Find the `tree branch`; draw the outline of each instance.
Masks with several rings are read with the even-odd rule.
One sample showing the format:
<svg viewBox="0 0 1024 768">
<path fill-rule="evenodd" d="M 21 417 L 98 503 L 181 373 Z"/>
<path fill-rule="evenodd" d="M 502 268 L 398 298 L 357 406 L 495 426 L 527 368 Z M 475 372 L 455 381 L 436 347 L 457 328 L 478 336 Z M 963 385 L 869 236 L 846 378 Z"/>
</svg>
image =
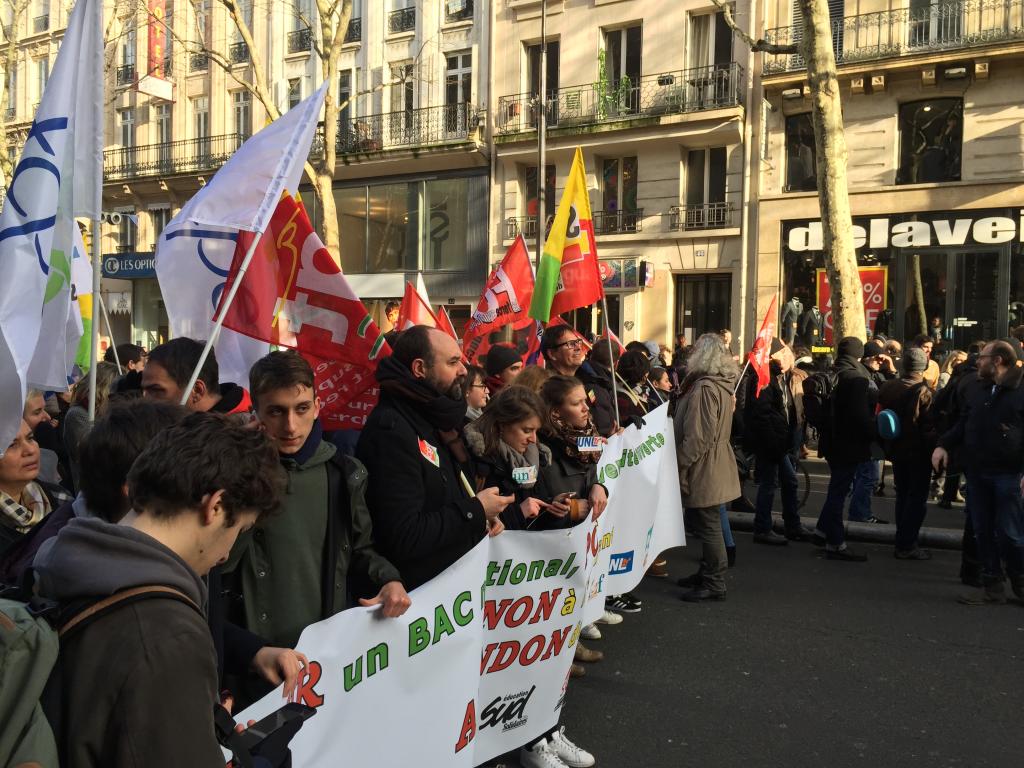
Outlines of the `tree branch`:
<svg viewBox="0 0 1024 768">
<path fill-rule="evenodd" d="M 782 45 L 769 42 L 762 38 L 756 40 L 745 31 L 735 22 L 732 11 L 732 6 L 722 0 L 712 0 L 714 5 L 723 11 L 725 21 L 728 27 L 747 44 L 752 52 L 760 52 L 772 54 L 799 54 L 799 48 L 798 44 L 788 44 Z"/>
</svg>

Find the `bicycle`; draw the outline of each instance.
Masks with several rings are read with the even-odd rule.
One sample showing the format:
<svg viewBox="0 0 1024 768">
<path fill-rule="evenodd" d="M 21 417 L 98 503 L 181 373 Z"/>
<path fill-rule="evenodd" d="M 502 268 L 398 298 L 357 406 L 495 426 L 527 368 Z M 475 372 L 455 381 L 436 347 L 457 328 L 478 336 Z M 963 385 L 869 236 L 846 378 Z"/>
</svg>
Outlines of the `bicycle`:
<svg viewBox="0 0 1024 768">
<path fill-rule="evenodd" d="M 747 454 L 740 448 L 734 446 L 734 452 L 741 485 L 741 492 L 743 497 L 752 507 L 756 506 L 758 487 L 758 483 L 756 479 L 756 459 L 754 454 Z M 811 488 L 811 483 L 809 471 L 802 461 L 798 457 L 795 467 L 798 485 L 797 492 L 798 510 L 803 508 L 808 500 Z M 778 485 L 775 493 L 778 495 Z"/>
</svg>

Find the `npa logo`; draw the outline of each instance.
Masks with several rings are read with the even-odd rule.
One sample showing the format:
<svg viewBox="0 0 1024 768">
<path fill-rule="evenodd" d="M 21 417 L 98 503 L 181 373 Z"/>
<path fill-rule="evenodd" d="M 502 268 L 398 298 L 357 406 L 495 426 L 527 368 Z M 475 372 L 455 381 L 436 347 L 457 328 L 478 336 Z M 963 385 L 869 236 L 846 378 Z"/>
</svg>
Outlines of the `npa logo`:
<svg viewBox="0 0 1024 768">
<path fill-rule="evenodd" d="M 615 575 L 628 573 L 632 570 L 634 561 L 634 551 L 627 552 L 610 555 L 609 575 Z"/>
</svg>

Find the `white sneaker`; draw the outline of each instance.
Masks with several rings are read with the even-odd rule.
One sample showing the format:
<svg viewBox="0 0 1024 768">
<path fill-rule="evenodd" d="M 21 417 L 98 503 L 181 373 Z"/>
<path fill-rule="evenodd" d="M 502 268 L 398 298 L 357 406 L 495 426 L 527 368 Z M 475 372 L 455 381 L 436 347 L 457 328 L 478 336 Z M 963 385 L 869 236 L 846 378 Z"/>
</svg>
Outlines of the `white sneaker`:
<svg viewBox="0 0 1024 768">
<path fill-rule="evenodd" d="M 601 632 L 595 624 L 588 624 L 581 629 L 581 636 L 587 640 L 600 640 L 602 636 Z"/>
<path fill-rule="evenodd" d="M 522 768 L 568 768 L 567 764 L 561 760 L 553 748 L 554 737 L 551 743 L 542 738 L 533 748 L 521 747 L 519 757 L 519 761 Z"/>
<path fill-rule="evenodd" d="M 602 616 L 596 620 L 596 623 L 601 623 L 611 625 L 619 624 L 623 622 L 623 618 L 621 614 L 605 610 Z"/>
<path fill-rule="evenodd" d="M 589 768 L 597 763 L 593 755 L 572 743 L 564 734 L 564 725 L 551 736 L 550 747 L 562 762 L 571 768 Z"/>
</svg>

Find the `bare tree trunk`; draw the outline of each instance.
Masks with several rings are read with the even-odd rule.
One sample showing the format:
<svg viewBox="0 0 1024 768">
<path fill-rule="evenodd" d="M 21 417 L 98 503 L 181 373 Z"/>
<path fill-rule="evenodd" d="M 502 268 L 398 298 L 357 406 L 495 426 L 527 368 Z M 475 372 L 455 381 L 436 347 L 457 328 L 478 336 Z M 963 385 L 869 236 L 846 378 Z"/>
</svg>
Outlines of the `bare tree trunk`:
<svg viewBox="0 0 1024 768">
<path fill-rule="evenodd" d="M 867 339 L 862 288 L 853 240 L 847 177 L 847 153 L 838 80 L 827 0 L 798 0 L 804 24 L 804 32 L 801 44 L 810 86 L 813 124 L 816 149 L 818 192 L 823 232 L 825 265 L 831 286 L 833 337 L 836 341 L 848 335 Z"/>
<path fill-rule="evenodd" d="M 913 286 L 914 296 L 914 300 L 918 313 L 917 322 L 919 327 L 916 332 L 919 334 L 926 334 L 928 330 L 928 319 L 926 310 L 922 278 L 921 273 L 921 258 L 919 254 L 913 254 L 911 257 L 911 278 Z M 910 338 L 909 328 L 906 329 L 905 337 Z"/>
</svg>

